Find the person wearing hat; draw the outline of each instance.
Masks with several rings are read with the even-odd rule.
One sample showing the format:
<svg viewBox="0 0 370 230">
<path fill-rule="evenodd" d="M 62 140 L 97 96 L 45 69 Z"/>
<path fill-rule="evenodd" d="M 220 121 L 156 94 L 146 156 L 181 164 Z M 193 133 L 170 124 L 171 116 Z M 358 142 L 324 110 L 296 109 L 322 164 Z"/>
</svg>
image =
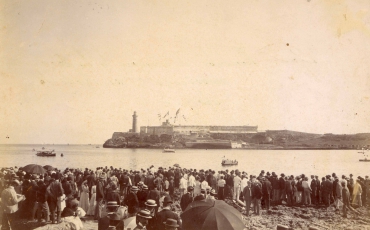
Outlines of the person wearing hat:
<svg viewBox="0 0 370 230">
<path fill-rule="evenodd" d="M 152 217 L 149 210 L 144 209 L 137 213 L 136 217 L 136 221 L 137 225 L 133 230 L 137 230 L 146 229 L 146 227 L 148 224 L 148 220 L 152 219 Z"/>
<path fill-rule="evenodd" d="M 214 189 L 211 189 L 210 193 L 209 194 L 206 199 L 211 200 L 216 200 L 215 196 L 217 195 L 217 194 Z"/>
<path fill-rule="evenodd" d="M 194 201 L 193 195 L 194 189 L 194 187 L 190 186 L 188 186 L 187 191 L 187 193 L 182 196 L 181 199 L 180 204 L 182 211 L 186 211 L 185 210 L 190 203 Z"/>
<path fill-rule="evenodd" d="M 107 216 L 107 217 L 109 220 L 109 225 L 107 229 L 118 230 L 124 230 L 124 222 L 117 213 L 109 213 Z"/>
<path fill-rule="evenodd" d="M 38 204 L 37 215 L 38 222 L 41 222 L 41 215 L 44 214 L 45 221 L 47 224 L 50 220 L 50 216 L 49 209 L 46 199 L 46 192 L 48 185 L 43 180 L 39 180 L 38 183 L 39 190 L 38 191 L 37 198 L 36 200 Z"/>
<path fill-rule="evenodd" d="M 102 174 L 99 177 L 99 179 L 96 183 L 96 197 L 95 216 L 95 220 L 99 220 L 102 216 L 102 209 L 103 201 L 105 197 L 105 193 L 106 187 L 105 177 L 102 172 Z"/>
<path fill-rule="evenodd" d="M 271 179 L 270 177 L 273 190 L 273 196 L 272 201 L 274 205 L 277 205 L 279 200 L 280 195 L 279 192 L 280 192 L 279 187 L 279 183 L 278 178 L 275 172 L 272 172 Z"/>
<path fill-rule="evenodd" d="M 156 222 L 155 217 L 157 212 L 156 211 L 158 205 L 157 205 L 155 200 L 148 199 L 145 203 L 145 209 L 149 211 L 152 218 L 148 220 L 147 229 L 149 230 L 153 229 L 154 230 L 156 229 Z"/>
<path fill-rule="evenodd" d="M 165 221 L 167 222 L 164 222 L 165 228 L 165 230 L 177 230 L 179 226 L 177 223 L 178 222 L 174 219 L 169 218 Z"/>
<path fill-rule="evenodd" d="M 205 189 L 201 189 L 201 191 L 199 195 L 194 197 L 194 201 L 199 201 L 207 199 L 206 198 L 206 190 Z"/>
<path fill-rule="evenodd" d="M 169 197 L 165 197 L 163 204 L 163 208 L 159 213 L 158 211 L 156 218 L 157 224 L 157 229 L 165 229 L 165 227 L 164 223 L 168 218 L 173 219 L 177 221 L 177 224 L 181 226 L 181 221 L 179 217 L 175 212 L 171 211 L 171 205 L 173 202 L 171 198 Z"/>
<path fill-rule="evenodd" d="M 249 216 L 249 213 L 252 201 L 253 201 L 252 194 L 252 192 L 251 181 L 249 181 L 248 180 L 247 185 L 243 190 L 243 197 L 245 204 L 246 216 Z"/>
<path fill-rule="evenodd" d="M 20 182 L 18 180 L 15 180 L 11 181 L 8 187 L 2 191 L 1 196 L 2 205 L 1 205 L 3 210 L 2 219 L 2 229 L 12 229 L 16 229 L 14 225 L 15 225 L 15 221 L 11 221 L 17 219 L 18 219 L 18 203 L 25 199 L 25 195 L 16 194 L 15 189 L 14 191 L 14 186 L 19 186 Z"/>
<path fill-rule="evenodd" d="M 145 207 L 145 203 L 147 199 L 148 195 L 148 187 L 144 184 L 143 183 L 141 190 L 138 191 L 137 194 L 138 199 L 139 203 L 139 207 L 141 208 Z"/>
<path fill-rule="evenodd" d="M 139 189 L 138 188 L 137 186 L 132 186 L 129 193 L 126 198 L 126 204 L 128 207 L 128 213 L 130 216 L 134 216 L 138 212 L 139 206 L 139 201 L 137 197 L 137 193 Z"/>
<path fill-rule="evenodd" d="M 111 202 L 107 202 L 106 208 L 107 210 L 105 211 L 107 211 L 106 215 L 102 214 L 104 215 L 98 220 L 98 230 L 106 230 L 110 225 L 110 219 L 109 215 L 116 214 L 119 216 L 119 219 L 123 219 L 123 215 L 122 215 L 119 213 L 118 212 L 119 205 L 114 201 L 109 201 Z"/>
<path fill-rule="evenodd" d="M 120 196 L 119 192 L 117 188 L 117 185 L 115 183 L 111 182 L 111 186 L 109 192 L 107 192 L 106 199 L 106 201 L 116 201 L 118 205 L 121 205 Z"/>
</svg>

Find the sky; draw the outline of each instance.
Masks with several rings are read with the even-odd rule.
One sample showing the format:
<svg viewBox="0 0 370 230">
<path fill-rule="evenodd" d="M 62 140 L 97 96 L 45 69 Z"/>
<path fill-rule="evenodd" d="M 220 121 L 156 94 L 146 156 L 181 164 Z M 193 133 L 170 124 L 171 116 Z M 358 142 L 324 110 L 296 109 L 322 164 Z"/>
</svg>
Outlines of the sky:
<svg viewBox="0 0 370 230">
<path fill-rule="evenodd" d="M 46 0 L 10 1 L 0 0 L 0 134 L 0 144 L 33 143 L 78 144 L 101 143 L 110 138 L 113 132 L 125 132 L 131 128 L 133 111 L 138 112 L 138 126 L 159 125 L 168 111 L 172 119 L 180 108 L 176 125 L 255 125 L 261 130 L 285 129 L 313 133 L 355 133 L 370 132 L 370 4 L 369 0 L 268 0 L 236 0 L 232 1 L 210 0 L 197 1 L 191 0 L 137 0 L 129 1 L 81 0 L 50 1 Z"/>
</svg>

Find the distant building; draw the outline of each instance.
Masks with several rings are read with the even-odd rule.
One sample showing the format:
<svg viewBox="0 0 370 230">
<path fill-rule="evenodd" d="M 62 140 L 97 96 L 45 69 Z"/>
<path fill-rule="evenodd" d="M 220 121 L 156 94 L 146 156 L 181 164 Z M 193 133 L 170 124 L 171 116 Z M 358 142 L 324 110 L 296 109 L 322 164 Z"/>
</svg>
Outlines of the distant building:
<svg viewBox="0 0 370 230">
<path fill-rule="evenodd" d="M 168 121 L 163 122 L 161 126 L 140 126 L 140 135 L 156 135 L 160 136 L 162 134 L 166 134 L 170 135 L 177 134 L 187 135 L 202 134 L 240 134 L 253 133 L 257 133 L 258 126 L 191 126 L 171 125 Z"/>
</svg>

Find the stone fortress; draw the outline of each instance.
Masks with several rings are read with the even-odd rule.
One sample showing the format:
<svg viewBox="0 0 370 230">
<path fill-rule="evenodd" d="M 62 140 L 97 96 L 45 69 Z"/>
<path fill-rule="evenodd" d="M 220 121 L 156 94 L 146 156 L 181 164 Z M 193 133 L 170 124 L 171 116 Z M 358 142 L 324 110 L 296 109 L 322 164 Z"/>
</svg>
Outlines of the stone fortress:
<svg viewBox="0 0 370 230">
<path fill-rule="evenodd" d="M 129 130 L 129 132 L 114 132 L 112 139 L 121 136 L 125 137 L 127 136 L 131 136 L 136 134 L 142 136 L 155 135 L 159 136 L 163 134 L 171 135 L 196 135 L 219 134 L 254 134 L 258 133 L 258 126 L 206 126 L 184 125 L 186 126 L 178 125 L 173 125 L 167 120 L 159 126 L 141 126 L 139 131 L 137 128 L 138 117 L 135 110 L 133 116 L 132 125 L 132 129 Z"/>
</svg>

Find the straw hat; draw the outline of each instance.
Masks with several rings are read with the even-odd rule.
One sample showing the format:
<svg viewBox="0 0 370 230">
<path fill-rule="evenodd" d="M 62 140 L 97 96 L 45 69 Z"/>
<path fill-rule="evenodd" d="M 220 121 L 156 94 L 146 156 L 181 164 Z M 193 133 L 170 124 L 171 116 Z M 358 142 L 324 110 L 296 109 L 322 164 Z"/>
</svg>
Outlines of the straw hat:
<svg viewBox="0 0 370 230">
<path fill-rule="evenodd" d="M 137 216 L 147 219 L 151 219 L 152 217 L 150 211 L 146 209 L 142 210 L 137 214 Z"/>
<path fill-rule="evenodd" d="M 152 207 L 156 207 L 157 205 L 155 200 L 149 199 L 145 202 L 146 207 L 147 206 Z"/>
</svg>

